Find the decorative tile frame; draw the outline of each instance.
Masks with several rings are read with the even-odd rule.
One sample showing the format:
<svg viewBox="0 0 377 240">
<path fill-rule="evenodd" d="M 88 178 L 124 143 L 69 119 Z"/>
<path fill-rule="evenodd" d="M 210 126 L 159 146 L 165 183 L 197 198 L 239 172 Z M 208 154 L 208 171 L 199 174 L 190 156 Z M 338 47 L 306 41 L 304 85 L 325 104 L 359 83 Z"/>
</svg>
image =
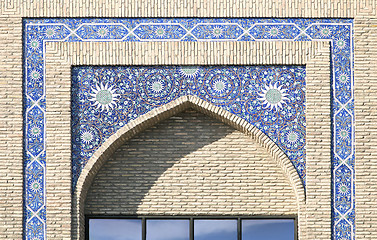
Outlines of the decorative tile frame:
<svg viewBox="0 0 377 240">
<path fill-rule="evenodd" d="M 25 67 L 24 75 L 25 96 L 25 212 L 25 236 L 28 240 L 35 237 L 44 239 L 45 234 L 46 220 L 45 205 L 46 201 L 45 184 L 45 153 L 46 142 L 45 137 L 45 73 L 45 43 L 49 41 L 92 41 L 197 41 L 280 41 L 284 40 L 299 41 L 322 40 L 329 39 L 332 43 L 333 85 L 333 143 L 334 147 L 333 156 L 333 194 L 334 198 L 333 221 L 334 239 L 354 239 L 354 170 L 353 87 L 353 51 L 352 20 L 298 19 L 280 19 L 276 20 L 266 19 L 159 19 L 150 20 L 146 19 L 126 20 L 88 19 L 39 19 L 37 20 L 25 20 L 24 25 L 25 37 L 24 41 Z M 147 30 L 154 32 L 161 26 L 165 31 L 174 30 L 167 39 L 156 35 L 144 34 Z M 222 28 L 227 33 L 234 33 L 221 38 L 207 34 L 215 28 Z M 108 38 L 96 34 L 107 26 L 109 27 Z M 127 26 L 127 20 L 130 26 L 134 26 L 132 31 Z M 187 31 L 187 26 L 192 27 Z M 131 37 L 131 32 L 136 34 Z"/>
<path fill-rule="evenodd" d="M 62 228 L 61 224 L 68 224 L 72 216 L 72 238 L 83 237 L 84 213 L 86 194 L 97 172 L 102 165 L 123 142 L 138 132 L 182 110 L 188 104 L 197 110 L 224 122 L 237 129 L 253 139 L 266 149 L 287 174 L 287 178 L 294 190 L 298 202 L 299 236 L 304 239 L 314 236 L 318 239 L 329 239 L 331 235 L 331 204 L 330 133 L 330 42 L 208 42 L 194 43 L 186 42 L 174 43 L 170 42 L 164 43 L 152 42 L 142 43 L 124 42 L 90 43 L 50 42 L 46 44 L 46 99 L 49 103 L 46 110 L 47 158 L 47 210 L 47 237 L 64 236 L 71 236 L 68 228 Z M 164 65 L 168 64 L 179 65 L 212 65 L 216 64 L 253 65 L 267 64 L 272 65 L 306 65 L 307 73 L 307 116 L 308 120 L 307 131 L 307 162 L 308 170 L 307 197 L 305 202 L 305 191 L 301 180 L 287 156 L 261 131 L 237 116 L 193 96 L 186 96 L 149 112 L 130 122 L 106 140 L 90 159 L 80 176 L 73 195 L 71 208 L 71 175 L 67 166 L 71 164 L 71 150 L 67 143 L 71 141 L 70 103 L 71 91 L 71 66 L 84 65 L 101 65 L 105 63 L 112 65 Z M 178 106 L 174 107 L 178 100 Z"/>
</svg>

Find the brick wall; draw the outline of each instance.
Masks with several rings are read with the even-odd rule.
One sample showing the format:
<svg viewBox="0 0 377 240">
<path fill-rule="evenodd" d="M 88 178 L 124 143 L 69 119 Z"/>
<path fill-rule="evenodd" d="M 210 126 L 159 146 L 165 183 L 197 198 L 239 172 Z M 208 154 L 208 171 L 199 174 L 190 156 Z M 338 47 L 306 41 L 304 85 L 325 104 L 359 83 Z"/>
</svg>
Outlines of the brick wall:
<svg viewBox="0 0 377 240">
<path fill-rule="evenodd" d="M 377 95 L 376 97 L 377 86 L 377 17 L 361 16 L 355 19 L 355 105 L 356 125 L 355 123 L 356 133 L 355 139 L 356 145 L 356 165 L 355 169 L 356 177 L 356 239 L 377 239 L 377 152 L 376 148 L 377 142 Z"/>
<path fill-rule="evenodd" d="M 1 124 L 0 131 L 0 239 L 22 239 L 22 219 L 23 215 L 22 210 L 23 172 L 22 121 L 22 67 L 21 63 L 22 59 L 22 49 L 21 45 L 22 41 L 22 31 L 21 18 L 5 18 L 0 15 L 0 41 L 1 45 L 0 50 L 0 120 Z"/>
</svg>

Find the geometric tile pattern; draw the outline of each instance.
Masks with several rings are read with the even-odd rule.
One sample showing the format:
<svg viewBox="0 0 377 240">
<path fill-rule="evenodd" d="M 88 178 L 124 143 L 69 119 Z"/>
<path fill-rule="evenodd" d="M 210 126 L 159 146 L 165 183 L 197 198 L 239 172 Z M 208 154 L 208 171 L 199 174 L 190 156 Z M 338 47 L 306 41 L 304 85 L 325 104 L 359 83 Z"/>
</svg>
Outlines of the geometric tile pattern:
<svg viewBox="0 0 377 240">
<path fill-rule="evenodd" d="M 40 18 L 38 19 L 24 19 L 23 47 L 24 59 L 24 91 L 23 95 L 24 103 L 24 225 L 25 239 L 45 239 L 46 222 L 45 163 L 46 154 L 45 149 L 45 111 L 46 107 L 45 98 L 45 43 L 49 41 L 64 41 L 68 42 L 83 41 L 280 41 L 314 41 L 331 40 L 332 72 L 332 86 L 331 90 L 332 98 L 332 193 L 333 239 L 354 239 L 355 226 L 354 137 L 353 42 L 353 20 L 349 19 L 262 19 L 252 18 L 240 19 L 168 18 L 151 19 L 147 18 L 118 18 L 114 19 L 76 18 Z"/>
<path fill-rule="evenodd" d="M 72 184 L 74 189 L 80 173 L 89 159 L 105 140 L 130 121 L 155 108 L 166 104 L 182 96 L 194 95 L 226 110 L 244 119 L 264 132 L 284 151 L 291 160 L 304 183 L 305 180 L 305 67 L 301 66 L 278 67 L 234 66 L 228 66 L 142 67 L 88 67 L 74 67 L 72 73 Z"/>
</svg>

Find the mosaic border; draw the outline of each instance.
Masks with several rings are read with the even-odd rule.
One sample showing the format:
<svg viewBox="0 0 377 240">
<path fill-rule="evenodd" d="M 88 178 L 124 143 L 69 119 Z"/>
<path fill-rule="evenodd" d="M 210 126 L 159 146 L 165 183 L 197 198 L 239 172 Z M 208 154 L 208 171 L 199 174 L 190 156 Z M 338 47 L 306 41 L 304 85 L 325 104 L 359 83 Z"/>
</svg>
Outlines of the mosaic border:
<svg viewBox="0 0 377 240">
<path fill-rule="evenodd" d="M 24 68 L 24 95 L 25 107 L 24 111 L 25 123 L 24 127 L 25 153 L 25 184 L 24 188 L 25 208 L 25 239 L 44 239 L 46 234 L 45 201 L 45 107 L 45 85 L 44 81 L 45 71 L 44 64 L 45 42 L 52 41 L 188 41 L 303 41 L 330 39 L 332 44 L 333 88 L 334 101 L 332 107 L 334 127 L 333 132 L 333 142 L 334 146 L 333 161 L 333 234 L 333 239 L 354 239 L 354 140 L 353 79 L 353 41 L 352 20 L 305 19 L 160 19 L 39 19 L 37 20 L 24 20 L 24 53 L 25 57 Z M 154 32 L 164 26 L 166 31 L 171 33 L 167 38 L 147 33 Z M 208 33 L 216 29 L 222 28 L 221 32 L 229 34 L 222 38 Z M 108 39 L 96 33 L 105 26 L 109 26 Z M 183 31 L 184 27 L 191 30 Z M 79 31 L 85 27 L 86 31 Z"/>
</svg>

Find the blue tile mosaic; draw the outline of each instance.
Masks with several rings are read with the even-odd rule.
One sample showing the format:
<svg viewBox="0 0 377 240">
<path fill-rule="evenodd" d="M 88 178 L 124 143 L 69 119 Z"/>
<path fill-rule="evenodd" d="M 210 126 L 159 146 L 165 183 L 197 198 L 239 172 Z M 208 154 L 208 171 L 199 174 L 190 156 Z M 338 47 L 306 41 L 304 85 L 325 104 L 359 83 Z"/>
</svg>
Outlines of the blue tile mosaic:
<svg viewBox="0 0 377 240">
<path fill-rule="evenodd" d="M 352 125 L 352 115 L 346 110 L 348 109 L 341 109 L 336 116 L 336 120 L 335 122 L 336 126 L 335 131 L 335 139 L 336 143 L 335 148 L 336 154 L 343 159 L 345 159 L 351 155 L 352 153 L 351 145 L 352 137 L 352 131 L 351 133 Z"/>
<path fill-rule="evenodd" d="M 45 95 L 45 42 L 50 41 L 206 41 L 276 41 L 280 40 L 305 41 L 330 40 L 332 56 L 332 84 L 333 157 L 332 163 L 333 175 L 333 239 L 354 239 L 355 226 L 354 221 L 355 197 L 354 188 L 354 156 L 353 61 L 353 21 L 349 19 L 238 19 L 171 18 L 151 19 L 146 18 L 108 19 L 73 18 L 41 19 L 24 19 L 24 105 L 25 183 L 24 187 L 25 219 L 25 239 L 45 239 L 45 190 L 44 186 L 45 176 Z M 180 88 L 188 94 L 192 94 L 200 89 L 204 91 L 208 101 L 220 106 L 226 105 L 224 98 L 236 96 L 231 92 L 220 92 L 211 87 L 211 80 L 203 78 L 204 83 L 192 81 L 180 84 Z M 161 90 L 161 98 L 150 93 L 151 85 L 146 85 L 135 94 L 146 96 L 145 101 L 136 107 L 123 111 L 135 111 L 139 114 L 145 113 L 152 104 L 162 104 L 168 93 L 175 97 L 180 92 L 174 92 L 172 86 L 161 84 L 172 92 Z M 264 116 L 258 115 L 251 107 L 256 102 L 244 100 L 244 105 L 237 102 L 227 105 L 230 112 L 251 116 L 264 120 Z M 294 127 L 290 125 L 281 129 L 279 133 L 280 139 L 273 140 L 288 154 L 292 149 L 286 139 Z M 97 112 L 114 109 L 118 101 L 110 105 L 98 105 Z M 92 91 L 105 88 L 111 91 L 115 90 L 114 86 L 99 83 Z M 81 131 L 92 131 L 98 135 L 100 130 L 93 125 L 88 125 Z M 225 82 L 224 86 L 235 89 L 240 89 L 240 85 L 236 86 L 233 82 Z M 33 182 L 42 183 L 37 190 L 33 190 Z M 269 130 L 266 134 L 273 137 L 277 134 Z M 99 145 L 103 140 L 99 139 L 91 143 Z M 117 99 L 123 99 L 116 88 Z M 343 193 L 344 186 L 352 188 Z M 269 88 L 278 88 L 278 85 L 268 85 Z M 121 121 L 122 115 L 114 121 Z M 293 116 L 297 110 L 291 109 Z M 113 128 L 109 132 L 117 130 Z"/>
<path fill-rule="evenodd" d="M 305 80 L 305 66 L 270 67 L 244 66 L 189 66 L 177 67 L 73 67 L 72 74 L 72 175 L 73 190 L 79 176 L 87 161 L 105 140 L 131 120 L 135 119 L 144 113 L 170 102 L 182 96 L 193 95 L 222 108 L 242 118 L 260 129 L 266 134 L 285 152 L 296 168 L 301 178 L 305 182 Z"/>
<path fill-rule="evenodd" d="M 140 25 L 134 29 L 133 33 L 138 39 L 151 40 L 178 40 L 185 36 L 187 32 L 183 27 L 178 24 L 175 25 L 171 24 L 142 24 L 144 25 Z"/>
<path fill-rule="evenodd" d="M 81 25 L 81 27 L 77 29 L 76 34 L 77 37 L 82 39 L 83 40 L 88 40 L 92 39 L 96 40 L 100 39 L 113 40 L 118 39 L 118 40 L 123 38 L 127 35 L 129 31 L 121 24 L 118 24 L 108 25 L 105 27 L 101 24 L 84 24 L 86 25 Z"/>
<path fill-rule="evenodd" d="M 197 24 L 191 31 L 192 36 L 199 40 L 211 40 L 215 39 L 224 40 L 235 40 L 239 38 L 240 36 L 244 34 L 245 30 L 241 28 L 238 24 L 223 24 L 213 23 L 209 25 L 207 24 Z"/>
<path fill-rule="evenodd" d="M 336 169 L 334 179 L 335 177 L 335 181 L 339 183 L 335 188 L 335 197 L 336 195 L 335 207 L 339 212 L 340 214 L 344 214 L 351 210 L 352 206 L 351 197 L 352 186 L 351 185 L 352 172 L 350 168 L 345 164 L 342 164 Z"/>
<path fill-rule="evenodd" d="M 300 36 L 301 30 L 300 28 L 293 23 L 291 24 L 272 23 L 268 24 L 262 23 L 260 24 L 255 24 L 251 29 L 250 27 L 249 34 L 255 39 L 264 39 L 275 40 L 277 39 L 292 40 Z"/>
<path fill-rule="evenodd" d="M 35 212 L 41 208 L 44 204 L 44 196 L 43 192 L 44 186 L 44 169 L 42 165 L 38 161 L 34 161 L 28 165 L 27 170 L 25 173 L 26 183 L 27 181 L 28 187 L 26 193 L 27 199 L 26 197 L 28 207 L 33 211 Z"/>
</svg>

